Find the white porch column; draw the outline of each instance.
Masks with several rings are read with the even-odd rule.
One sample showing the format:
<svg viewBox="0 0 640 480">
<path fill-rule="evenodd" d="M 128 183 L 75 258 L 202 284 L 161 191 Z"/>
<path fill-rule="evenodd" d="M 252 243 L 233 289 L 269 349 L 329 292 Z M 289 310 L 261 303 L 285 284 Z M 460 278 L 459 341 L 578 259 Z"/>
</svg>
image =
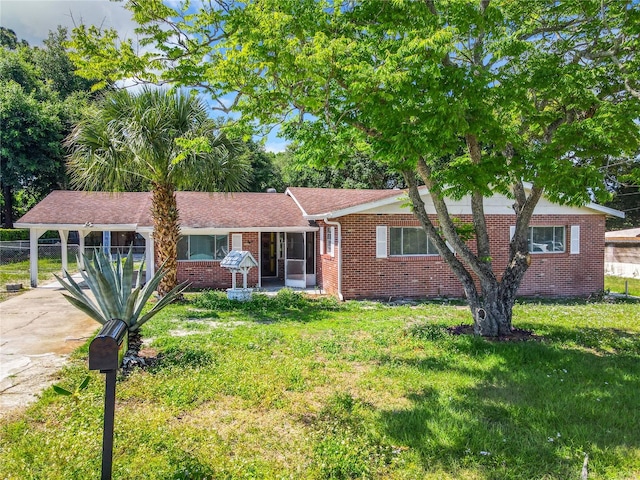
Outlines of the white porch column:
<svg viewBox="0 0 640 480">
<path fill-rule="evenodd" d="M 62 271 L 68 271 L 68 247 L 67 249 L 68 241 L 68 236 L 69 230 L 58 230 L 61 242 L 61 253 L 62 267 Z"/>
<path fill-rule="evenodd" d="M 34 288 L 38 286 L 38 239 L 48 230 L 44 229 L 34 228 L 30 228 L 30 285 Z"/>
<path fill-rule="evenodd" d="M 151 279 L 155 273 L 155 264 L 154 243 L 153 232 L 138 232 L 145 240 L 145 265 L 146 275 L 145 282 Z"/>
</svg>

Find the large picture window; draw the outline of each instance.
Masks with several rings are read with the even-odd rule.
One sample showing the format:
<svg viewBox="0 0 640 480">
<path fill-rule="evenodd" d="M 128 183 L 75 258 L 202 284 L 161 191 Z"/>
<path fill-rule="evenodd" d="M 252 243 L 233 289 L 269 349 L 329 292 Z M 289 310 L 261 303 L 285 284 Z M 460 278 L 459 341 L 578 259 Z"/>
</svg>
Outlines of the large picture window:
<svg viewBox="0 0 640 480">
<path fill-rule="evenodd" d="M 566 251 L 565 230 L 565 226 L 547 226 L 541 227 L 535 226 L 529 228 L 528 237 L 529 251 L 532 253 L 561 253 Z"/>
<path fill-rule="evenodd" d="M 181 236 L 178 243 L 178 260 L 222 260 L 228 253 L 228 235 L 189 235 L 187 236 Z"/>
<path fill-rule="evenodd" d="M 390 255 L 395 256 L 420 255 L 438 255 L 437 250 L 422 228 L 416 227 L 390 227 Z"/>
</svg>

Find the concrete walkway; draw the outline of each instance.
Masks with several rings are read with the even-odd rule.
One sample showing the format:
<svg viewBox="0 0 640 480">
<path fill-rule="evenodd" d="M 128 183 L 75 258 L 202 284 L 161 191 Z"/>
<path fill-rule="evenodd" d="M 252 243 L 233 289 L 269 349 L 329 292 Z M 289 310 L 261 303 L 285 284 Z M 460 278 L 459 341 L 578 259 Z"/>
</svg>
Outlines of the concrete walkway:
<svg viewBox="0 0 640 480">
<path fill-rule="evenodd" d="M 64 365 L 70 353 L 83 344 L 97 331 L 100 325 L 75 308 L 63 297 L 60 285 L 54 281 L 0 303 L 0 418 L 6 417 L 9 413 L 18 411 L 34 401 L 44 389 L 56 382 L 59 369 Z"/>
</svg>

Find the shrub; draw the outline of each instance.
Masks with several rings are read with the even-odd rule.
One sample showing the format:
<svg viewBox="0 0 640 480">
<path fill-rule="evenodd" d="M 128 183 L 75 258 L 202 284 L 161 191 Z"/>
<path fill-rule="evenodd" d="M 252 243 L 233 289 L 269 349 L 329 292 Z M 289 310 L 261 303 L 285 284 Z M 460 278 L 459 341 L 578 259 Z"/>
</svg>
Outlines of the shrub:
<svg viewBox="0 0 640 480">
<path fill-rule="evenodd" d="M 29 230 L 25 229 L 0 229 L 0 241 L 12 241 L 25 240 L 29 240 Z"/>
</svg>

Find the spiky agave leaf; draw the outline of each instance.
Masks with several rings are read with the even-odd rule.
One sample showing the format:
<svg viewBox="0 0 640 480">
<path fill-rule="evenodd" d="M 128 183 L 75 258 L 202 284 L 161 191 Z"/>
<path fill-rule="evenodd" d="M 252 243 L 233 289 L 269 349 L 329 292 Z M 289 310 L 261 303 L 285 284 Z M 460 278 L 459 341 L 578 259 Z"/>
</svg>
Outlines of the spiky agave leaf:
<svg viewBox="0 0 640 480">
<path fill-rule="evenodd" d="M 158 313 L 164 308 L 168 305 L 174 301 L 188 288 L 189 284 L 188 282 L 183 282 L 185 283 L 180 284 L 175 287 L 164 296 L 154 305 L 150 311 L 145 314 L 145 315 L 138 319 L 137 324 L 136 330 L 145 323 Z"/>
<path fill-rule="evenodd" d="M 165 265 L 161 266 L 153 277 L 142 287 L 141 283 L 144 261 L 140 266 L 136 283 L 133 289 L 133 246 L 131 246 L 127 255 L 123 262 L 122 256 L 118 253 L 116 261 L 112 263 L 110 255 L 98 251 L 91 260 L 84 254 L 85 270 L 80 272 L 96 300 L 95 304 L 87 293 L 81 289 L 68 272 L 64 272 L 66 280 L 56 277 L 70 295 L 63 294 L 71 304 L 102 324 L 113 318 L 120 318 L 126 323 L 130 333 L 136 331 L 147 321 L 159 312 L 164 307 L 175 300 L 186 288 L 186 284 L 179 285 L 170 291 L 153 306 L 143 317 L 142 312 L 146 304 L 166 274 Z"/>
<path fill-rule="evenodd" d="M 104 315 L 101 309 L 92 302 L 94 301 L 83 292 L 79 286 L 68 273 L 69 272 L 63 271 L 68 280 L 65 281 L 56 275 L 55 277 L 63 287 L 68 291 L 70 295 L 64 294 L 63 295 L 70 303 L 97 321 L 102 324 L 106 323 L 108 320 Z"/>
<path fill-rule="evenodd" d="M 93 262 L 83 255 L 85 262 L 84 264 L 85 270 L 80 270 L 81 275 L 94 296 L 100 310 L 106 319 L 117 318 L 117 312 L 113 312 L 113 307 L 109 303 L 108 297 L 111 297 L 108 293 L 103 293 L 103 288 L 107 288 L 104 281 L 100 282 L 101 270 L 101 266 L 97 257 L 104 254 L 98 252 L 94 257 Z M 82 296 L 87 296 L 83 292 Z"/>
</svg>

